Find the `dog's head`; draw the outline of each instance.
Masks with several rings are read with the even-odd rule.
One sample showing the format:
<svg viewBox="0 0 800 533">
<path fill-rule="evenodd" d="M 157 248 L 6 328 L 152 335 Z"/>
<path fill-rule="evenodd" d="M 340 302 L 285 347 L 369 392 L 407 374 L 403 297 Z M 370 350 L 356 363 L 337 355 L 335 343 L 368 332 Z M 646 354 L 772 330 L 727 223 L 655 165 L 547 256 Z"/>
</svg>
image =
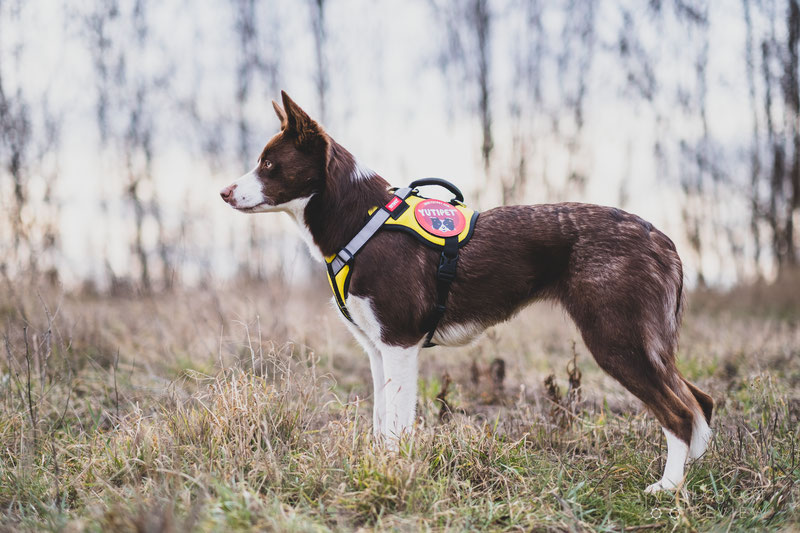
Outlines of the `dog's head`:
<svg viewBox="0 0 800 533">
<path fill-rule="evenodd" d="M 287 210 L 293 200 L 308 198 L 324 188 L 328 145 L 328 137 L 321 126 L 307 115 L 286 93 L 282 91 L 283 108 L 273 101 L 273 107 L 281 122 L 281 131 L 272 138 L 263 149 L 255 168 L 220 191 L 222 199 L 237 210 L 252 213 Z"/>
</svg>

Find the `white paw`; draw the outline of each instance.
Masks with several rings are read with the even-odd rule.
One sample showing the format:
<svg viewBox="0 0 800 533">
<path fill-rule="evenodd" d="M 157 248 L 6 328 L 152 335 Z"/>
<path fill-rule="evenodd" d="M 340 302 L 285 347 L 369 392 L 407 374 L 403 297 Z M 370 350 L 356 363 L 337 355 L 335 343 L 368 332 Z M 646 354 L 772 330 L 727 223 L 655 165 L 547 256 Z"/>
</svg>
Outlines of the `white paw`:
<svg viewBox="0 0 800 533">
<path fill-rule="evenodd" d="M 661 480 L 647 487 L 644 492 L 647 494 L 652 494 L 663 491 L 674 491 L 677 487 L 677 485 L 671 481 L 667 479 L 661 479 Z"/>
<path fill-rule="evenodd" d="M 699 422 L 696 423 L 692 434 L 691 442 L 689 452 L 688 459 L 698 459 L 704 455 L 712 438 L 712 431 L 704 419 L 699 419 Z"/>
</svg>

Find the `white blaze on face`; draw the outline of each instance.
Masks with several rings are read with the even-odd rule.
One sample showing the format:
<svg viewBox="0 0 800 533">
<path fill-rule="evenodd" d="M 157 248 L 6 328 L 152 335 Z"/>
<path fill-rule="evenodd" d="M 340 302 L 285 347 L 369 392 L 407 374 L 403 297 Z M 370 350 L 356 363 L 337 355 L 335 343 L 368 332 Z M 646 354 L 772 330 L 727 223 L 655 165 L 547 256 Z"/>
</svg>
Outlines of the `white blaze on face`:
<svg viewBox="0 0 800 533">
<path fill-rule="evenodd" d="M 257 174 L 257 167 L 256 167 L 233 182 L 233 200 L 232 205 L 238 209 L 252 209 L 268 201 L 263 192 L 262 184 Z M 262 207 L 270 207 L 266 205 Z"/>
</svg>

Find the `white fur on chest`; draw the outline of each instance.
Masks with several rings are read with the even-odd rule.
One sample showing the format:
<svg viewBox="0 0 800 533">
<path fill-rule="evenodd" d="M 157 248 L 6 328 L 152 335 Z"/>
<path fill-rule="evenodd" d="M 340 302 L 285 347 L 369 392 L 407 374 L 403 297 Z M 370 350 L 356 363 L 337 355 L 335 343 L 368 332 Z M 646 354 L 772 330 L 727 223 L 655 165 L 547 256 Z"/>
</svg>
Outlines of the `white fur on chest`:
<svg viewBox="0 0 800 533">
<path fill-rule="evenodd" d="M 305 210 L 308 203 L 313 196 L 311 195 L 306 197 L 295 199 L 281 205 L 282 210 L 289 214 L 295 223 L 301 237 L 307 246 L 312 257 L 319 262 L 323 262 L 324 260 L 322 253 L 314 240 L 313 236 L 305 222 Z"/>
<path fill-rule="evenodd" d="M 373 308 L 371 300 L 365 297 L 352 296 L 348 296 L 346 300 L 346 305 L 354 324 L 364 336 L 365 336 L 373 343 L 377 344 L 381 342 L 383 328 Z"/>
</svg>

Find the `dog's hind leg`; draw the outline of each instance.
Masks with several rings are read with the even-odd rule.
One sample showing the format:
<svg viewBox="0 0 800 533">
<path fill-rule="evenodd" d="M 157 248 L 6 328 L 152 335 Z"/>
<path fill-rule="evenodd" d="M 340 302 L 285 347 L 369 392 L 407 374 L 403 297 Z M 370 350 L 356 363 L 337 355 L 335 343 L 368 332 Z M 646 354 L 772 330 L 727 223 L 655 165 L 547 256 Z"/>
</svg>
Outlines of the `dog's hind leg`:
<svg viewBox="0 0 800 533">
<path fill-rule="evenodd" d="M 692 409 L 673 389 L 669 383 L 673 379 L 663 379 L 663 369 L 653 368 L 643 350 L 633 351 L 615 351 L 611 354 L 589 347 L 601 367 L 644 403 L 661 424 L 667 443 L 667 458 L 661 479 L 645 489 L 649 493 L 665 490 L 673 490 L 683 481 L 685 465 L 689 454 L 698 409 Z M 679 373 L 675 369 L 674 377 L 681 384 Z"/>
<path fill-rule="evenodd" d="M 704 448 L 711 434 L 702 408 L 676 368 L 672 354 L 675 342 L 667 336 L 661 337 L 661 342 L 647 341 L 655 338 L 654 329 L 646 330 L 647 322 L 620 315 L 615 311 L 620 307 L 606 306 L 602 314 L 596 314 L 585 308 L 571 310 L 571 314 L 582 333 L 586 344 L 600 367 L 618 381 L 629 391 L 644 403 L 661 424 L 667 440 L 667 458 L 663 475 L 659 481 L 647 487 L 646 492 L 675 489 L 683 480 L 686 461 Z"/>
<path fill-rule="evenodd" d="M 663 490 L 674 490 L 683 482 L 686 459 L 698 457 L 698 449 L 704 451 L 711 434 L 709 427 L 699 405 L 694 399 L 679 373 L 671 362 L 666 368 L 647 368 L 650 360 L 642 351 L 630 357 L 613 356 L 610 362 L 608 357 L 596 357 L 601 367 L 644 403 L 661 424 L 667 443 L 667 457 L 663 474 L 660 480 L 646 488 L 646 492 L 651 493 Z"/>
<path fill-rule="evenodd" d="M 703 454 L 711 435 L 709 423 L 713 402 L 711 398 L 686 382 L 675 364 L 682 299 L 682 274 L 679 260 L 672 244 L 659 233 L 650 230 L 647 241 L 635 243 L 651 250 L 649 254 L 630 254 L 621 258 L 615 257 L 608 264 L 592 263 L 571 273 L 559 293 L 560 299 L 580 330 L 586 345 L 600 366 L 647 406 L 660 423 L 667 440 L 667 459 L 661 480 L 647 487 L 646 492 L 675 489 L 682 483 L 686 461 Z"/>
<path fill-rule="evenodd" d="M 683 471 L 686 460 L 699 458 L 705 451 L 711 438 L 712 432 L 708 423 L 713 403 L 710 397 L 689 383 L 673 368 L 674 373 L 668 381 L 662 383 L 661 399 L 649 402 L 645 402 L 662 424 L 667 440 L 667 460 L 664 473 L 661 480 L 649 486 L 646 492 L 675 489 L 683 478 Z M 660 398 L 657 393 L 653 398 Z M 703 395 L 698 399 L 698 394 Z"/>
<path fill-rule="evenodd" d="M 619 355 L 599 355 L 593 350 L 592 352 L 601 367 L 644 403 L 661 424 L 667 445 L 667 457 L 662 477 L 659 481 L 647 487 L 645 491 L 649 493 L 677 488 L 683 480 L 686 461 L 691 456 L 690 449 L 696 437 L 699 419 L 708 428 L 698 406 L 688 402 L 686 396 L 691 397 L 687 390 L 674 390 L 684 384 L 676 368 L 673 375 L 664 379 L 664 369 L 649 368 L 647 356 L 641 352 L 637 355 L 626 357 Z M 703 436 L 707 440 L 710 435 L 710 431 Z M 645 369 L 636 369 L 641 366 Z"/>
<path fill-rule="evenodd" d="M 686 462 L 689 456 L 695 418 L 695 415 L 670 388 L 663 385 L 658 391 L 654 390 L 653 395 L 646 404 L 662 425 L 662 430 L 665 434 L 667 445 L 667 457 L 663 474 L 660 480 L 648 486 L 644 492 L 652 493 L 664 490 L 675 490 L 683 481 Z"/>
<path fill-rule="evenodd" d="M 399 442 L 400 437 L 412 431 L 416 412 L 417 392 L 418 364 L 417 360 L 420 346 L 403 347 L 383 345 L 379 346 L 383 362 L 385 409 L 385 419 L 384 434 L 390 447 L 396 449 Z"/>
</svg>

